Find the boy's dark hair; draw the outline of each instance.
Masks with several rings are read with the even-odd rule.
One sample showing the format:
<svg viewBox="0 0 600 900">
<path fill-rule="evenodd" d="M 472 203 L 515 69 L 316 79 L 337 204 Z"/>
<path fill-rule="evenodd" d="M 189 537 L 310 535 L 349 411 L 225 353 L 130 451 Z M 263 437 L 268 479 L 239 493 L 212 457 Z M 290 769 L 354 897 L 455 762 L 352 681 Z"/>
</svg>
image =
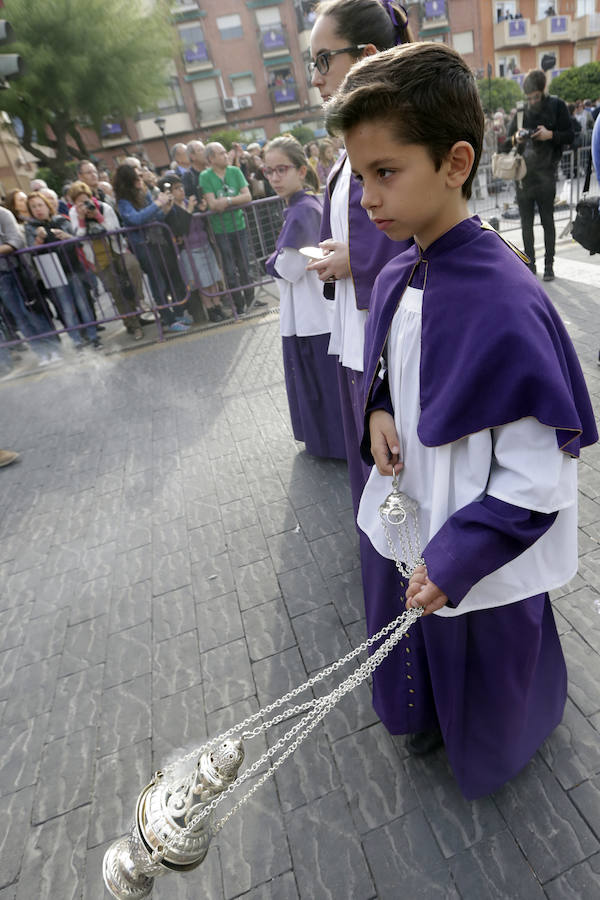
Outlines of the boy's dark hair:
<svg viewBox="0 0 600 900">
<path fill-rule="evenodd" d="M 376 120 L 390 124 L 394 137 L 402 143 L 413 143 L 426 147 L 438 171 L 451 148 L 457 141 L 466 140 L 473 148 L 475 156 L 471 172 L 462 187 L 462 193 L 468 199 L 481 154 L 484 130 L 484 116 L 474 76 L 460 55 L 446 45 L 432 42 L 403 45 L 366 58 L 353 66 L 336 93 L 325 107 L 327 129 L 333 134 L 349 130 L 361 122 Z"/>
<path fill-rule="evenodd" d="M 538 91 L 545 92 L 546 88 L 546 75 L 544 71 L 540 69 L 531 69 L 526 75 L 524 79 L 522 88 L 525 95 Z"/>
<path fill-rule="evenodd" d="M 161 191 L 164 191 L 167 184 L 170 185 L 171 188 L 175 186 L 182 185 L 183 183 L 181 178 L 175 174 L 167 173 L 158 181 L 157 185 Z"/>
</svg>

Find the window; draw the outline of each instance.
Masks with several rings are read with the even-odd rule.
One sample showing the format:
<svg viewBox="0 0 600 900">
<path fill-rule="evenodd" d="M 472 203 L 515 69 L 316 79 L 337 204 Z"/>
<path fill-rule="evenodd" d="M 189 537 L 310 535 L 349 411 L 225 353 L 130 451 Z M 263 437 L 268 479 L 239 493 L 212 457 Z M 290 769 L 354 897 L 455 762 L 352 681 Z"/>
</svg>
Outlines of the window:
<svg viewBox="0 0 600 900">
<path fill-rule="evenodd" d="M 192 82 L 192 85 L 197 109 L 199 113 L 200 120 L 202 124 L 207 124 L 213 121 L 222 121 L 224 116 L 221 98 L 219 91 L 217 80 L 212 77 Z"/>
<path fill-rule="evenodd" d="M 584 65 L 593 61 L 592 50 L 592 46 L 586 47 L 575 47 L 575 65 L 580 66 Z"/>
<path fill-rule="evenodd" d="M 180 85 L 177 76 L 173 76 L 169 79 L 167 92 L 163 98 L 158 101 L 157 108 L 161 113 L 171 113 L 181 111 L 185 111 L 186 108 L 184 103 Z"/>
<path fill-rule="evenodd" d="M 473 31 L 467 31 L 465 32 L 455 33 L 453 36 L 453 46 L 456 51 L 462 55 L 474 53 L 474 48 Z"/>
<path fill-rule="evenodd" d="M 576 17 L 579 18 L 585 15 L 595 13 L 595 0 L 577 0 Z"/>
<path fill-rule="evenodd" d="M 224 40 L 228 40 L 243 37 L 243 32 L 240 15 L 235 14 L 217 17 L 217 25 L 220 33 L 220 37 Z"/>
<path fill-rule="evenodd" d="M 496 21 L 499 22 L 505 19 L 515 18 L 517 13 L 517 5 L 516 0 L 498 0 L 495 5 L 496 9 Z"/>
<path fill-rule="evenodd" d="M 268 28 L 272 26 L 281 26 L 281 21 L 280 10 L 276 7 L 267 7 L 269 8 L 257 9 L 256 12 L 256 19 L 260 28 Z"/>
<path fill-rule="evenodd" d="M 256 93 L 256 87 L 254 77 L 253 75 L 249 75 L 237 78 L 231 78 L 232 87 L 234 96 L 243 96 Z"/>
<path fill-rule="evenodd" d="M 181 26 L 178 28 L 179 34 L 183 47 L 183 55 L 186 68 L 192 68 L 199 63 L 203 63 L 208 61 L 208 54 L 207 47 L 205 42 L 203 29 L 201 23 L 196 23 L 189 25 Z"/>
<path fill-rule="evenodd" d="M 276 104 L 296 103 L 298 98 L 294 74 L 290 66 L 282 65 L 284 66 L 276 66 L 268 70 L 268 84 L 271 95 Z"/>
<path fill-rule="evenodd" d="M 519 54 L 512 54 L 505 57 L 501 57 L 497 59 L 497 73 L 498 77 L 507 77 L 507 78 L 520 73 L 519 62 Z"/>
</svg>

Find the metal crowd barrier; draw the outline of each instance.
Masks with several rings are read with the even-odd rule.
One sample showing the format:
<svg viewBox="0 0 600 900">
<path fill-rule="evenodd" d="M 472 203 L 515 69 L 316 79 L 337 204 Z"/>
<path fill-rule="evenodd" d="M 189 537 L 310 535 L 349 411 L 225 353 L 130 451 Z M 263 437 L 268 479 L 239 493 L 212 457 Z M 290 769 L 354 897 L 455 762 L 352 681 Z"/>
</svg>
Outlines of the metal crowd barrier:
<svg viewBox="0 0 600 900">
<path fill-rule="evenodd" d="M 48 353 L 59 346 L 58 336 L 68 334 L 77 346 L 97 341 L 97 326 L 120 320 L 132 334 L 150 318 L 156 322 L 158 341 L 164 340 L 164 330 L 184 312 L 193 292 L 212 298 L 219 298 L 231 307 L 233 317 L 237 317 L 242 309 L 236 298 L 243 297 L 245 310 L 253 308 L 256 290 L 274 279 L 265 272 L 264 262 L 274 250 L 283 219 L 283 202 L 277 197 L 261 199 L 239 208 L 244 227 L 228 231 L 228 213 L 196 213 L 192 218 L 201 220 L 217 264 L 218 278 L 211 286 L 202 287 L 194 252 L 196 248 L 187 235 L 176 237 L 166 223 L 153 223 L 139 227 L 97 233 L 25 248 L 5 257 L 9 270 L 0 273 L 0 354 L 25 341 L 41 353 L 42 344 Z"/>
</svg>

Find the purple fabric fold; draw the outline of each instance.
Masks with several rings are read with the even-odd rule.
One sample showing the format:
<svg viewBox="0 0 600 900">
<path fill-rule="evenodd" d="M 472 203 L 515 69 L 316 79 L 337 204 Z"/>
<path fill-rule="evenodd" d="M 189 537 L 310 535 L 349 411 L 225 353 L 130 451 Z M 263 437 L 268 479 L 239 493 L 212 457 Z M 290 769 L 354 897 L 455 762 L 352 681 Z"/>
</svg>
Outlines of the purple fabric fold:
<svg viewBox="0 0 600 900">
<path fill-rule="evenodd" d="M 304 246 L 314 246 L 315 234 L 319 233 L 322 211 L 322 205 L 319 198 L 300 190 L 291 197 L 283 214 L 284 223 L 276 242 L 276 250 L 268 258 L 265 263 L 265 267 L 268 274 L 274 277 L 280 277 L 274 268 L 277 257 L 283 248 L 290 247 L 298 250 Z"/>
</svg>

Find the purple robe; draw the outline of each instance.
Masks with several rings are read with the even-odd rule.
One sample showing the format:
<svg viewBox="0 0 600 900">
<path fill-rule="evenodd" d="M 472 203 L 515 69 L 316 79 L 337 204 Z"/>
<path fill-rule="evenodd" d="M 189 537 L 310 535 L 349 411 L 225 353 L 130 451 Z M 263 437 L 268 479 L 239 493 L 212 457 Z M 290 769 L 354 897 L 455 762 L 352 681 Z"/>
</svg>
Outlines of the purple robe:
<svg viewBox="0 0 600 900">
<path fill-rule="evenodd" d="M 339 397 L 335 385 L 338 367 L 336 360 L 328 355 L 329 332 L 307 336 L 283 336 L 282 343 L 285 381 L 293 433 L 296 440 L 304 442 L 308 453 L 315 456 L 342 459 L 346 459 L 343 425 Z M 286 247 L 298 249 L 304 246 L 314 246 L 318 239 L 322 208 L 319 199 L 300 190 L 292 196 L 284 213 L 284 224 L 276 243 L 276 250 L 266 262 L 266 269 L 273 277 L 280 278 L 275 268 L 277 256 Z"/>
<path fill-rule="evenodd" d="M 360 203 L 362 196 L 362 185 L 351 176 L 348 204 L 349 261 L 358 309 L 368 309 L 371 293 L 376 276 L 387 263 L 412 244 L 412 240 L 404 242 L 393 242 L 375 227 Z M 364 464 L 360 456 L 360 439 L 362 435 L 363 411 L 363 374 L 338 364 L 338 381 L 354 514 L 356 519 L 360 498 L 369 474 L 369 467 Z M 324 196 L 323 215 L 319 241 L 332 238 L 330 220 L 331 197 L 347 156 L 344 152 L 332 167 Z M 324 296 L 329 300 L 335 299 L 335 283 L 325 283 L 323 287 Z"/>
<path fill-rule="evenodd" d="M 376 283 L 366 334 L 366 415 L 376 408 L 392 409 L 386 382 L 376 377 L 391 322 L 407 284 L 423 288 L 420 376 L 421 413 L 417 433 L 424 446 L 441 446 L 476 432 L 531 416 L 555 428 L 559 447 L 574 455 L 597 438 L 593 412 L 578 361 L 564 325 L 535 278 L 502 239 L 474 217 L 457 225 L 421 253 L 417 246 L 386 267 Z M 493 792 L 521 770 L 561 719 L 566 698 L 566 668 L 547 593 L 502 606 L 452 617 L 428 616 L 414 624 L 405 638 L 373 675 L 373 700 L 376 711 L 392 734 L 430 730 L 439 723 L 452 769 L 468 800 Z M 447 596 L 455 608 L 475 583 L 521 554 L 551 526 L 557 513 L 531 512 L 487 495 L 452 514 L 423 550 L 430 578 Z M 375 633 L 403 608 L 405 586 L 391 560 L 381 557 L 364 534 L 360 537 L 368 633 Z M 364 460 L 371 460 L 367 429 L 362 444 Z"/>
</svg>

